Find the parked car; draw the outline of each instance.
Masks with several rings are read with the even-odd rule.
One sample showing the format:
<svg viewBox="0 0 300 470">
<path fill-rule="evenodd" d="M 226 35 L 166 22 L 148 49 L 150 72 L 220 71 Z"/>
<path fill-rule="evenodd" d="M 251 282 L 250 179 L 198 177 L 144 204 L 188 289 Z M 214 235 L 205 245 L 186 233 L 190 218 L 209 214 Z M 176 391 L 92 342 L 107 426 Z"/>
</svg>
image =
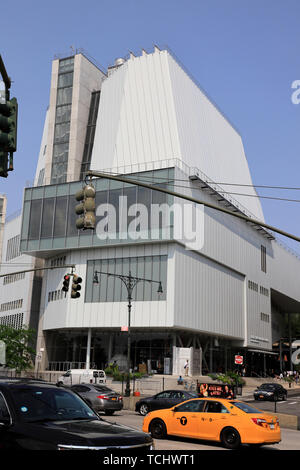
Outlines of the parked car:
<svg viewBox="0 0 300 470">
<path fill-rule="evenodd" d="M 8 450 L 85 450 L 126 449 L 137 448 L 147 452 L 152 448 L 153 442 L 150 435 L 125 426 L 107 422 L 99 417 L 93 409 L 77 394 L 66 388 L 47 383 L 21 381 L 0 381 L 0 437 L 1 449 Z"/>
<path fill-rule="evenodd" d="M 266 383 L 261 385 L 255 390 L 253 395 L 255 400 L 267 400 L 278 401 L 279 399 L 284 400 L 288 399 L 287 398 L 287 391 L 282 385 L 273 383 Z"/>
<path fill-rule="evenodd" d="M 169 408 L 191 398 L 195 398 L 199 395 L 195 392 L 176 390 L 168 390 L 159 393 L 151 397 L 143 398 L 136 403 L 135 411 L 140 413 L 142 416 L 146 416 L 150 411 L 167 408 Z"/>
<path fill-rule="evenodd" d="M 104 411 L 106 415 L 113 415 L 114 412 L 123 409 L 123 397 L 110 388 L 106 386 L 94 384 L 80 384 L 71 386 L 71 390 L 77 393 L 97 412 Z"/>
<path fill-rule="evenodd" d="M 281 439 L 281 433 L 278 418 L 274 416 L 253 407 L 249 404 L 235 400 L 208 398 L 199 398 L 190 400 L 169 409 L 159 410 L 151 412 L 144 418 L 143 427 L 143 432 L 150 432 L 153 438 L 162 439 L 169 435 L 221 442 L 224 447 L 232 449 L 236 449 L 242 444 L 250 444 L 254 445 L 273 444 L 279 443 Z"/>
</svg>

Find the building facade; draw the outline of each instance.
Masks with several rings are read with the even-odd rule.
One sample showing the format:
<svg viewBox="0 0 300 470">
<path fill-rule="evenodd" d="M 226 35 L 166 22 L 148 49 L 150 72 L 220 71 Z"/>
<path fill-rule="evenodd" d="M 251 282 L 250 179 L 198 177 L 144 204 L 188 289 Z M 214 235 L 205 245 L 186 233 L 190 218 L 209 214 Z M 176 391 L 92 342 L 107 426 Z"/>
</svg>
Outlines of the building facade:
<svg viewBox="0 0 300 470">
<path fill-rule="evenodd" d="M 235 368 L 234 354 L 243 354 L 249 371 L 279 368 L 272 344 L 281 338 L 284 314 L 299 312 L 300 298 L 296 282 L 300 268 L 300 260 L 284 248 L 273 234 L 257 224 L 252 224 L 201 205 L 187 204 L 184 200 L 154 190 L 164 188 L 244 214 L 264 222 L 263 212 L 252 181 L 241 137 L 235 128 L 206 95 L 168 50 L 155 47 L 154 52 L 117 60 L 106 74 L 81 54 L 53 61 L 50 102 L 47 112 L 34 186 L 25 189 L 21 227 L 19 223 L 20 254 L 54 269 L 44 270 L 40 289 L 37 351 L 43 350 L 42 368 L 50 370 L 95 366 L 102 367 L 116 359 L 121 368 L 126 366 L 128 313 L 128 294 L 117 275 L 131 275 L 154 282 L 140 281 L 133 291 L 131 318 L 131 367 L 156 373 L 179 374 L 186 359 L 190 360 L 192 375 Z M 83 185 L 88 169 L 116 173 L 151 184 L 153 190 L 99 178 L 94 180 L 96 192 L 96 230 L 76 230 L 75 194 Z M 76 265 L 75 271 L 83 280 L 80 298 L 73 299 L 62 290 L 63 275 L 67 273 L 66 265 Z M 249 185 L 248 197 L 231 194 L 236 183 Z M 99 273 L 100 283 L 94 284 L 95 273 Z M 163 292 L 157 293 L 157 282 L 162 284 Z"/>
</svg>

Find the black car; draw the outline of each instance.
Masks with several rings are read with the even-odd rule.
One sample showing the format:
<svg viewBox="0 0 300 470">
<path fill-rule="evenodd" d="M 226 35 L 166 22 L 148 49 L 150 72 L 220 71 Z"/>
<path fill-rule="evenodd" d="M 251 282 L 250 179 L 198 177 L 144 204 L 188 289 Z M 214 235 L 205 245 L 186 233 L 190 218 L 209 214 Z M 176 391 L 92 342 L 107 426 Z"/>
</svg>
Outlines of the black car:
<svg viewBox="0 0 300 470">
<path fill-rule="evenodd" d="M 271 401 L 286 400 L 287 398 L 287 390 L 279 384 L 271 383 L 267 383 L 260 385 L 254 392 L 254 399 L 257 400 L 273 400 Z"/>
<path fill-rule="evenodd" d="M 122 410 L 123 406 L 123 400 L 122 396 L 110 388 L 106 386 L 99 384 L 78 384 L 70 387 L 71 390 L 77 393 L 97 412 L 102 411 L 107 415 L 112 415 L 116 411 Z"/>
<path fill-rule="evenodd" d="M 0 382 L 0 449 L 8 450 L 12 449 L 21 450 L 94 450 L 117 449 L 139 449 L 146 452 L 152 448 L 153 444 L 152 439 L 148 434 L 123 426 L 108 422 L 100 418 L 86 402 L 75 393 L 68 389 L 51 384 L 25 381 L 6 381 Z"/>
<path fill-rule="evenodd" d="M 170 408 L 184 401 L 188 400 L 192 398 L 197 398 L 198 394 L 195 392 L 184 391 L 178 390 L 168 390 L 159 393 L 151 397 L 143 398 L 136 403 L 135 411 L 140 413 L 143 416 L 147 415 L 148 412 L 160 409 Z"/>
</svg>

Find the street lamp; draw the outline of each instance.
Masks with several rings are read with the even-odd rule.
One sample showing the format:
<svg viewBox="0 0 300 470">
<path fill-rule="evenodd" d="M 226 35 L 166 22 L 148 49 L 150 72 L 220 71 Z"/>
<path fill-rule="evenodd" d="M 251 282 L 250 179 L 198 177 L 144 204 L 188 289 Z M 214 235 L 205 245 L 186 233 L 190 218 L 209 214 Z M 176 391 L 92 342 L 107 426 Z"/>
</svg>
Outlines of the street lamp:
<svg viewBox="0 0 300 470">
<path fill-rule="evenodd" d="M 139 282 L 144 281 L 142 282 L 157 283 L 158 287 L 157 293 L 162 295 L 163 291 L 161 281 L 157 281 L 150 279 L 143 278 L 137 277 L 132 276 L 130 270 L 128 276 L 99 271 L 94 271 L 93 282 L 95 284 L 99 284 L 98 274 L 102 274 L 119 278 L 123 283 L 127 289 L 128 311 L 128 336 L 127 359 L 127 378 L 126 383 L 125 396 L 130 396 L 130 366 L 131 344 L 131 333 L 130 329 L 131 325 L 131 321 L 132 293 L 134 288 Z"/>
</svg>

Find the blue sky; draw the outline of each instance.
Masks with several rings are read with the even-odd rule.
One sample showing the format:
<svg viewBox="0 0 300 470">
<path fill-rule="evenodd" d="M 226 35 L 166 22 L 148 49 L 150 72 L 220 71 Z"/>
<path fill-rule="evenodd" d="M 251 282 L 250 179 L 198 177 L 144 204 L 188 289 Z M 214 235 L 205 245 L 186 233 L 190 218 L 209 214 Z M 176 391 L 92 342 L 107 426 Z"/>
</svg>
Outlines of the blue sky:
<svg viewBox="0 0 300 470">
<path fill-rule="evenodd" d="M 18 151 L 15 156 L 15 171 L 6 179 L 0 178 L 0 192 L 8 196 L 8 215 L 22 207 L 23 187 L 33 180 L 42 135 L 45 113 L 49 98 L 51 63 L 54 55 L 70 53 L 71 47 L 82 48 L 105 68 L 113 63 L 116 58 L 127 55 L 130 50 L 139 55 L 142 48 L 152 52 L 154 44 L 169 46 L 184 65 L 240 132 L 254 184 L 300 187 L 300 164 L 299 160 L 300 134 L 300 105 L 293 104 L 291 99 L 293 82 L 300 79 L 300 56 L 299 52 L 300 36 L 300 2 L 296 0 L 154 0 L 53 0 L 49 2 L 16 0 L 1 6 L 0 51 L 8 72 L 13 81 L 11 95 L 19 99 Z M 267 222 L 300 237 L 300 203 L 261 200 Z M 258 190 L 261 195 L 300 199 L 300 191 Z M 285 240 L 298 249 L 298 244 Z"/>
</svg>

